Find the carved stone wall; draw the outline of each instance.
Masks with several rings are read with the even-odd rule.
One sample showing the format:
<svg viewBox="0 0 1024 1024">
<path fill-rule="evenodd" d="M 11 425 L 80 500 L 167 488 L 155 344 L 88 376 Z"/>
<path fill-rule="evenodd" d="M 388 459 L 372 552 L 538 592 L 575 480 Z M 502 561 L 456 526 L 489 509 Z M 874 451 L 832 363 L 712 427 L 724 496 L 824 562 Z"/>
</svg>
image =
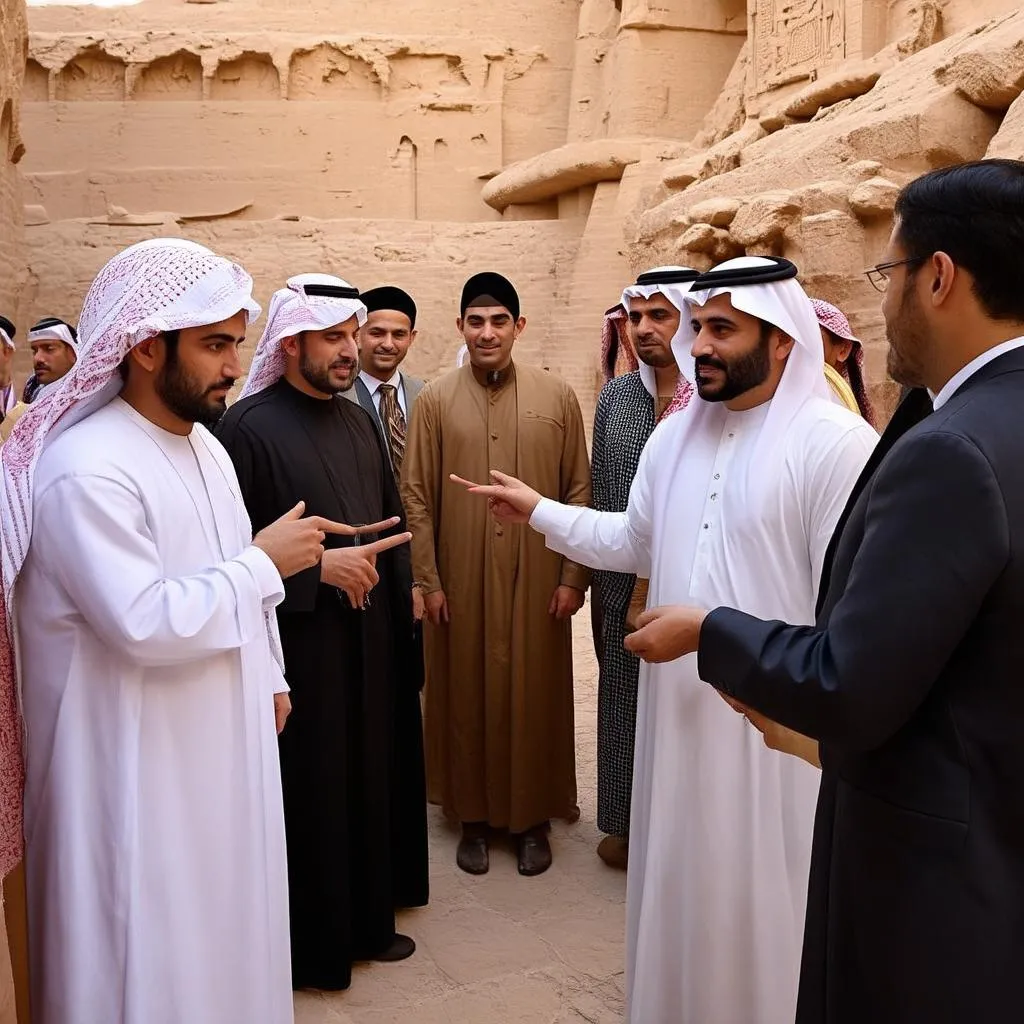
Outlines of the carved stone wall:
<svg viewBox="0 0 1024 1024">
<path fill-rule="evenodd" d="M 0 312 L 16 322 L 20 320 L 19 298 L 24 280 L 24 265 L 22 247 L 22 205 L 16 164 L 21 160 L 24 151 L 20 127 L 20 103 L 26 42 L 26 28 L 24 0 L 0 0 Z"/>
<path fill-rule="evenodd" d="M 866 344 L 869 379 L 883 408 L 891 404 L 896 390 L 885 378 L 883 325 L 877 296 L 862 272 L 881 256 L 891 228 L 892 205 L 900 186 L 929 169 L 992 155 L 1024 156 L 1024 117 L 1015 114 L 1024 82 L 1024 13 L 1018 4 L 989 0 L 981 4 L 860 0 L 751 0 L 749 50 L 743 89 L 727 87 L 713 117 L 680 160 L 643 160 L 625 169 L 622 186 L 632 181 L 641 197 L 626 221 L 629 262 L 635 268 L 670 262 L 702 267 L 742 253 L 787 255 L 797 263 L 808 291 L 841 305 Z"/>
<path fill-rule="evenodd" d="M 500 5 L 402 0 L 145 0 L 129 8 L 49 7 L 33 8 L 23 97 L 24 171 L 30 278 L 19 294 L 32 310 L 74 316 L 84 282 L 116 244 L 163 233 L 188 235 L 234 252 L 254 271 L 263 297 L 288 274 L 321 265 L 366 286 L 391 281 L 409 286 L 424 310 L 424 338 L 410 365 L 427 374 L 444 368 L 458 344 L 451 326 L 461 279 L 484 266 L 507 270 L 529 297 L 523 355 L 566 376 L 591 411 L 602 315 L 637 269 L 669 261 L 704 267 L 737 253 L 787 253 L 799 262 L 807 288 L 842 305 L 867 343 L 870 375 L 883 402 L 887 398 L 877 296 L 860 273 L 883 249 L 898 186 L 923 170 L 986 154 L 1024 154 L 1024 13 L 1011 0 L 510 0 Z"/>
</svg>

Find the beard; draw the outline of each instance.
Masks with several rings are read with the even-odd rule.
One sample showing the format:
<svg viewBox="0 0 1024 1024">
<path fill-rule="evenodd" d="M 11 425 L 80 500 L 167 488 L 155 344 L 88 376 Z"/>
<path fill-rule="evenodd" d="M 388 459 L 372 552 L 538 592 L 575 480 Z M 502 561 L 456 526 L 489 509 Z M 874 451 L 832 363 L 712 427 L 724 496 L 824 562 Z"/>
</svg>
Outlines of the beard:
<svg viewBox="0 0 1024 1024">
<path fill-rule="evenodd" d="M 155 383 L 156 393 L 172 413 L 185 422 L 198 423 L 210 428 L 216 425 L 226 410 L 226 397 L 211 398 L 212 392 L 222 388 L 230 388 L 234 383 L 233 378 L 225 378 L 205 388 L 183 369 L 175 353 L 170 355 Z"/>
<path fill-rule="evenodd" d="M 635 348 L 638 359 L 647 366 L 656 369 L 663 369 L 675 365 L 675 358 L 670 348 L 666 349 L 656 347 L 644 348 L 638 343 Z"/>
<path fill-rule="evenodd" d="M 326 395 L 335 395 L 348 390 L 354 385 L 359 366 L 358 360 L 339 359 L 327 364 L 313 363 L 309 357 L 304 342 L 300 346 L 299 372 L 308 385 Z M 346 381 L 339 383 L 332 379 L 331 372 L 345 369 L 349 371 Z"/>
<path fill-rule="evenodd" d="M 909 274 L 902 291 L 899 308 L 891 319 L 886 318 L 886 332 L 888 344 L 887 361 L 887 372 L 896 382 L 909 387 L 923 387 L 923 359 L 928 329 L 913 287 L 913 277 Z"/>
<path fill-rule="evenodd" d="M 752 351 L 728 361 L 706 356 L 697 357 L 695 361 L 698 394 L 701 399 L 711 402 L 721 402 L 730 401 L 765 382 L 770 373 L 769 336 L 764 336 Z M 717 369 L 723 373 L 721 381 L 702 383 L 700 372 L 702 367 Z"/>
</svg>

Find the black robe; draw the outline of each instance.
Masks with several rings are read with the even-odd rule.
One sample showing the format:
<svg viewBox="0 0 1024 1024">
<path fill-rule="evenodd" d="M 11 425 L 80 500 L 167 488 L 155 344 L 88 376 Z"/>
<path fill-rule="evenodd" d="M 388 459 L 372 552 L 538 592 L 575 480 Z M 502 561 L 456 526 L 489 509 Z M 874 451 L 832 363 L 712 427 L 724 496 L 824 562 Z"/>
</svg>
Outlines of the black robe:
<svg viewBox="0 0 1024 1024">
<path fill-rule="evenodd" d="M 426 810 L 420 692 L 423 679 L 422 659 L 413 634 L 409 546 L 403 546 L 377 557 L 380 579 L 365 610 L 352 610 L 344 593 L 319 581 L 319 566 L 288 579 L 278 617 L 293 710 L 279 741 L 288 850 L 293 986 L 332 989 L 349 987 L 352 962 L 382 952 L 394 941 L 396 908 L 426 905 L 428 897 Z M 365 411 L 344 399 L 322 400 L 307 396 L 282 380 L 265 391 L 234 404 L 216 430 L 234 463 L 255 533 L 304 499 L 307 513 L 351 524 L 371 523 L 402 514 L 401 502 L 378 431 Z M 351 545 L 351 538 L 327 536 L 326 547 Z"/>
</svg>

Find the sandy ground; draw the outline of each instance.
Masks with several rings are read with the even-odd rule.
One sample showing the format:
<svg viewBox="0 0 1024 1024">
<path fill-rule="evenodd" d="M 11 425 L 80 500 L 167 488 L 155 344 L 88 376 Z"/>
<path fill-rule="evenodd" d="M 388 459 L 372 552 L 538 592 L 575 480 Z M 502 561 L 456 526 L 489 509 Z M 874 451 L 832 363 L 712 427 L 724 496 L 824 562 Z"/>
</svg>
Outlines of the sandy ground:
<svg viewBox="0 0 1024 1024">
<path fill-rule="evenodd" d="M 433 807 L 430 818 L 431 900 L 429 907 L 401 914 L 398 928 L 416 939 L 417 953 L 404 963 L 357 966 L 350 990 L 339 993 L 296 993 L 296 1024 L 597 1024 L 620 1024 L 624 997 L 623 955 L 625 875 L 606 867 L 596 856 L 596 705 L 597 673 L 590 636 L 589 608 L 575 618 L 575 667 L 577 762 L 581 817 L 577 824 L 554 823 L 552 831 L 553 867 L 544 875 L 530 879 L 518 876 L 513 846 L 492 844 L 490 873 L 479 878 L 463 874 L 455 865 L 456 834 Z"/>
</svg>

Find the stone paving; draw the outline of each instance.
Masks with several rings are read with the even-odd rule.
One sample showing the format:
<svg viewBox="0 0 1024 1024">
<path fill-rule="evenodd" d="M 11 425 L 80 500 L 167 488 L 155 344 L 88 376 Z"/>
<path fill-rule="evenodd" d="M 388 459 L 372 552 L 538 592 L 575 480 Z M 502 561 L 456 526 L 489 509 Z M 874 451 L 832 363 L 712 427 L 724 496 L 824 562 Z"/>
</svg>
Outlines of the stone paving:
<svg viewBox="0 0 1024 1024">
<path fill-rule="evenodd" d="M 418 948 L 414 957 L 401 963 L 357 966 L 350 990 L 339 993 L 296 993 L 296 1024 L 620 1024 L 624 999 L 623 957 L 625 875 L 606 867 L 596 856 L 596 701 L 597 673 L 590 636 L 589 607 L 575 618 L 577 765 L 582 819 L 574 825 L 556 822 L 552 828 L 553 866 L 546 874 L 532 879 L 519 877 L 512 844 L 492 844 L 490 873 L 479 878 L 464 874 L 454 865 L 457 834 L 434 807 L 430 816 L 431 900 L 429 907 L 400 914 L 399 929 L 415 938 Z"/>
</svg>

